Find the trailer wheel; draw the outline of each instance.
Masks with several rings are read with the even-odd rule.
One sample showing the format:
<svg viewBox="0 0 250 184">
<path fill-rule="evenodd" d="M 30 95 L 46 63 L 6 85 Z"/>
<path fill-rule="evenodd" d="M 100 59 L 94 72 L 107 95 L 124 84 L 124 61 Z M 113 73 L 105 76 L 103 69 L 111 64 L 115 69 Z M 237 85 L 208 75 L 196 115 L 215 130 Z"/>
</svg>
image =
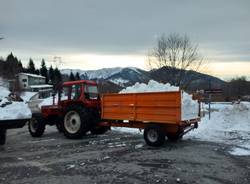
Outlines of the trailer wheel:
<svg viewBox="0 0 250 184">
<path fill-rule="evenodd" d="M 66 137 L 72 139 L 77 139 L 81 138 L 85 135 L 88 130 L 89 115 L 86 109 L 81 106 L 77 105 L 73 105 L 68 107 L 64 116 L 63 124 L 62 129 L 63 127 L 63 132 Z"/>
<path fill-rule="evenodd" d="M 100 127 L 94 127 L 94 128 L 90 130 L 93 135 L 100 135 L 105 133 L 111 128 L 107 126 L 102 126 Z"/>
<path fill-rule="evenodd" d="M 162 127 L 158 125 L 148 125 L 144 130 L 144 138 L 146 143 L 150 146 L 158 147 L 164 144 L 165 140 L 165 134 Z"/>
<path fill-rule="evenodd" d="M 6 130 L 4 129 L 0 129 L 0 145 L 4 145 L 6 141 Z"/>
<path fill-rule="evenodd" d="M 33 115 L 31 119 L 29 120 L 28 125 L 29 133 L 30 133 L 32 137 L 41 137 L 43 134 L 45 130 L 45 124 L 43 118 L 42 119 L 41 115 Z"/>
</svg>

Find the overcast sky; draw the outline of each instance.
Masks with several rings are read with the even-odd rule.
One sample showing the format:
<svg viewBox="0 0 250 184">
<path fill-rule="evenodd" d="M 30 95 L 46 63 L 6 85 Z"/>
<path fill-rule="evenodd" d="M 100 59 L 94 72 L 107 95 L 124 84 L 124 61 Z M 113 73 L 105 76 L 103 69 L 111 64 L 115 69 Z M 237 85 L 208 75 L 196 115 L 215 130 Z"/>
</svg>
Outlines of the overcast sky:
<svg viewBox="0 0 250 184">
<path fill-rule="evenodd" d="M 194 43 L 198 43 L 202 54 L 208 61 L 212 63 L 210 68 L 215 75 L 221 76 L 245 74 L 243 75 L 250 75 L 250 0 L 175 0 L 171 1 L 167 0 L 0 0 L 0 37 L 5 37 L 0 42 L 0 56 L 5 57 L 12 51 L 17 56 L 26 64 L 28 59 L 32 57 L 39 66 L 41 58 L 45 58 L 49 65 L 54 56 L 60 56 L 64 63 L 58 67 L 63 68 L 73 68 L 92 69 L 106 67 L 123 66 L 133 66 L 140 67 L 145 69 L 145 56 L 150 48 L 154 46 L 156 42 L 156 38 L 163 33 L 167 34 L 175 32 L 182 34 L 187 34 Z"/>
</svg>

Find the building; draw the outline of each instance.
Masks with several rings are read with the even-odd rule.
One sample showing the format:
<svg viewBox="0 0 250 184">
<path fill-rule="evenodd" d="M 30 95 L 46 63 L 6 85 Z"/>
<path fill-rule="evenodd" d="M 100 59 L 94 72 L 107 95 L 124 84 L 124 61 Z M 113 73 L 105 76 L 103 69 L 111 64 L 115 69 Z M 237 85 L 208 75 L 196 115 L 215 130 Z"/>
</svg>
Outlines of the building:
<svg viewBox="0 0 250 184">
<path fill-rule="evenodd" d="M 38 92 L 39 92 L 39 96 L 43 98 L 49 96 L 50 94 L 53 90 L 53 86 L 51 85 L 46 84 L 46 78 L 40 75 L 38 75 L 27 73 L 20 73 L 16 75 L 18 81 L 21 89 L 25 91 Z"/>
</svg>

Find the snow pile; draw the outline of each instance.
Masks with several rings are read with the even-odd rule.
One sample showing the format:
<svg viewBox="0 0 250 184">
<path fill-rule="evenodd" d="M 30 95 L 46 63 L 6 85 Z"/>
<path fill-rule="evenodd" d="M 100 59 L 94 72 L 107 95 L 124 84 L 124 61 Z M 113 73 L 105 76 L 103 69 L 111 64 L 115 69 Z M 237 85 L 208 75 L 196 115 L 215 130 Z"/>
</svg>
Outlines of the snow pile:
<svg viewBox="0 0 250 184">
<path fill-rule="evenodd" d="M 172 87 L 169 83 L 165 84 L 156 82 L 156 81 L 151 80 L 147 83 L 149 84 L 139 83 L 137 83 L 134 85 L 120 91 L 120 93 L 125 93 L 144 92 L 155 92 L 174 91 L 179 91 L 179 87 L 173 86 Z M 183 92 L 182 95 L 182 110 L 181 108 L 182 114 L 180 115 L 182 115 L 181 119 L 183 120 L 187 120 L 194 119 L 198 117 L 199 107 L 199 105 L 197 101 L 196 100 L 192 100 L 192 96 L 188 94 L 185 92 Z"/>
<path fill-rule="evenodd" d="M 211 113 L 211 117 L 210 121 L 207 114 L 199 124 L 199 128 L 189 133 L 185 137 L 193 139 L 196 139 L 204 141 L 209 141 L 223 143 L 228 144 L 234 146 L 230 153 L 236 155 L 250 155 L 250 103 L 246 102 L 243 102 L 239 104 L 219 104 L 211 105 L 211 109 L 215 111 Z M 208 108 L 207 106 L 204 108 Z"/>
<path fill-rule="evenodd" d="M 21 93 L 20 97 L 22 98 L 24 102 L 28 102 L 29 101 L 34 99 L 32 98 L 38 98 L 38 93 L 36 92 L 25 92 Z"/>
<path fill-rule="evenodd" d="M 4 87 L 0 86 L 0 120 L 23 119 L 27 119 L 31 118 L 31 112 L 29 108 L 28 109 L 28 105 L 23 102 L 19 102 L 11 101 L 7 98 L 10 93 L 11 92 Z"/>
<path fill-rule="evenodd" d="M 41 106 L 53 105 L 53 97 L 52 96 L 47 98 L 46 98 L 39 104 L 39 108 L 43 107 Z M 55 100 L 54 99 L 55 105 L 58 101 L 58 95 L 56 95 Z"/>
</svg>

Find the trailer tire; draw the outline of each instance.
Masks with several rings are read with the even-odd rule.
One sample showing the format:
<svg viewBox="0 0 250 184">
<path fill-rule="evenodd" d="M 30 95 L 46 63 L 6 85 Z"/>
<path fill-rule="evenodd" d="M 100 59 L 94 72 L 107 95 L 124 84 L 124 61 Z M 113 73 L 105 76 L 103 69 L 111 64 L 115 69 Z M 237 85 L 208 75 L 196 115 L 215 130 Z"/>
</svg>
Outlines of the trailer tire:
<svg viewBox="0 0 250 184">
<path fill-rule="evenodd" d="M 165 140 L 165 135 L 164 131 L 162 127 L 158 125 L 148 125 L 144 130 L 144 137 L 145 141 L 149 146 L 158 147 L 164 144 Z"/>
<path fill-rule="evenodd" d="M 89 126 L 88 126 L 90 119 L 88 111 L 83 107 L 79 105 L 72 105 L 68 107 L 67 107 L 63 120 L 62 128 L 65 136 L 70 139 L 79 139 L 83 137 L 89 129 Z"/>
<path fill-rule="evenodd" d="M 111 128 L 107 126 L 102 126 L 100 127 L 95 127 L 90 130 L 91 132 L 91 134 L 96 135 L 100 135 L 105 133 Z"/>
<path fill-rule="evenodd" d="M 4 145 L 6 142 L 6 130 L 4 129 L 0 129 L 0 145 Z"/>
<path fill-rule="evenodd" d="M 44 120 L 41 115 L 38 115 L 34 114 L 31 119 L 30 119 L 28 123 L 28 127 L 29 133 L 30 133 L 32 137 L 41 137 L 43 134 L 45 130 L 46 126 Z"/>
</svg>

